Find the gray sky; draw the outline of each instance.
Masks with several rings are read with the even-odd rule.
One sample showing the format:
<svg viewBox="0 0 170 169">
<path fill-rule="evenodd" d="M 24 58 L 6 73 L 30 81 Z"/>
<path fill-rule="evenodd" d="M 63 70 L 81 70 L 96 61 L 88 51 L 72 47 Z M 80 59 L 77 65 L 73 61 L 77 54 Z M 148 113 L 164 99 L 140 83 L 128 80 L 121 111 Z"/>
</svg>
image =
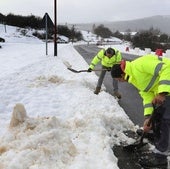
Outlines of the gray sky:
<svg viewBox="0 0 170 169">
<path fill-rule="evenodd" d="M 57 18 L 58 23 L 87 23 L 94 22 L 111 21 L 130 20 L 140 18 L 157 15 L 170 15 L 170 0 L 57 0 L 57 6 L 58 10 L 57 14 Z M 0 13 L 5 15 L 9 13 L 17 14 L 26 16 L 31 14 L 43 17 L 47 11 L 52 19 L 54 18 L 54 0 L 0 0 Z"/>
</svg>

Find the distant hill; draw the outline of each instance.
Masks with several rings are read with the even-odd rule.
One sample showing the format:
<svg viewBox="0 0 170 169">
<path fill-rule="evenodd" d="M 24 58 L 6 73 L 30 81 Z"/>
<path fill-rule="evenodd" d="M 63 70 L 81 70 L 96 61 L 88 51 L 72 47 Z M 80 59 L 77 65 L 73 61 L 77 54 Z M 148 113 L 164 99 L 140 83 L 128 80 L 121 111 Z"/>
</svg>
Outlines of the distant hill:
<svg viewBox="0 0 170 169">
<path fill-rule="evenodd" d="M 125 31 L 129 29 L 132 31 L 147 30 L 152 27 L 156 29 L 158 29 L 163 33 L 169 34 L 170 36 L 170 15 L 165 15 L 167 16 L 155 16 L 144 18 L 132 20 L 125 21 L 107 22 L 96 23 L 80 24 L 75 24 L 78 29 L 81 30 L 87 30 L 92 31 L 92 29 L 93 25 L 97 26 L 101 24 L 105 25 L 104 26 L 109 28 L 112 32 L 119 31 Z"/>
</svg>

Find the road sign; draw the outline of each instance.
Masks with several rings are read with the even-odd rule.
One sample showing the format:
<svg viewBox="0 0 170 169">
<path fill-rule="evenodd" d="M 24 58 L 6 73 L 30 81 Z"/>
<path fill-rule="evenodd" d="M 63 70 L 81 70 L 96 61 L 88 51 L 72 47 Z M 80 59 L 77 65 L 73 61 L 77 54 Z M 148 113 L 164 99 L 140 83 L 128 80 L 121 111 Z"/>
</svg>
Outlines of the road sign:
<svg viewBox="0 0 170 169">
<path fill-rule="evenodd" d="M 47 26 L 48 28 L 52 28 L 53 30 L 54 26 L 54 25 L 49 15 L 47 14 L 49 13 L 45 13 L 45 14 L 42 20 L 42 23 L 45 28 L 46 24 L 46 19 L 47 21 Z"/>
</svg>

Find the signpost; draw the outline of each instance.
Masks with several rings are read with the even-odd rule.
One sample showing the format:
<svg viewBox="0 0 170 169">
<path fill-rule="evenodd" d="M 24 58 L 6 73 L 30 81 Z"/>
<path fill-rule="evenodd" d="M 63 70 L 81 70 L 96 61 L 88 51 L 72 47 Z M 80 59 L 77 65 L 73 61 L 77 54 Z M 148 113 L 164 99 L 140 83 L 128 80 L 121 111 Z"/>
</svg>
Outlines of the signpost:
<svg viewBox="0 0 170 169">
<path fill-rule="evenodd" d="M 49 13 L 45 13 L 45 14 L 42 21 L 43 23 L 44 26 L 45 24 L 46 36 L 46 55 L 48 55 L 48 28 L 53 28 L 54 26 L 54 25 L 51 19 L 48 14 Z"/>
</svg>

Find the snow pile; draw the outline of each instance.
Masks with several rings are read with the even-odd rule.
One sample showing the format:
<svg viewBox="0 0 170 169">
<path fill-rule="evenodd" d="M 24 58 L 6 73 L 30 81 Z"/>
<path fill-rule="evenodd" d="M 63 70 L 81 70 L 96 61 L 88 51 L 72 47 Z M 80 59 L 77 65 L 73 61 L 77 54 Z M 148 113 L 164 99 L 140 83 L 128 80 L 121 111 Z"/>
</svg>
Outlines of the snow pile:
<svg viewBox="0 0 170 169">
<path fill-rule="evenodd" d="M 29 168 L 33 169 L 38 168 L 57 168 L 57 166 L 68 166 L 76 154 L 76 149 L 69 136 L 70 135 L 68 131 L 70 125 L 60 122 L 58 118 L 54 117 L 45 117 L 31 118 L 27 117 L 24 122 L 14 127 L 12 126 L 10 127 L 10 131 L 1 141 L 0 154 L 1 152 L 1 160 L 0 164 L 1 168 L 14 168 L 18 169 Z M 14 108 L 18 107 L 18 103 Z"/>
<path fill-rule="evenodd" d="M 51 168 L 68 168 L 72 169 L 79 168 L 86 168 L 91 169 L 95 167 L 100 168 L 117 168 L 117 159 L 113 156 L 113 152 L 111 151 L 111 147 L 114 144 L 118 144 L 121 138 L 125 140 L 127 139 L 122 133 L 122 129 L 130 127 L 130 124 L 125 124 L 126 119 L 123 119 L 121 114 L 113 118 L 113 116 L 110 112 L 110 116 L 97 113 L 93 115 L 84 115 L 84 118 L 76 116 L 65 121 L 58 118 L 54 116 L 48 117 L 26 118 L 23 123 L 21 123 L 14 127 L 11 127 L 9 131 L 1 140 L 0 152 L 1 156 L 0 167 L 8 169 L 22 169 L 26 168 L 35 169 L 42 168 L 40 169 Z M 110 135 L 113 135 L 111 140 Z M 82 116 L 79 112 L 78 115 Z"/>
</svg>

